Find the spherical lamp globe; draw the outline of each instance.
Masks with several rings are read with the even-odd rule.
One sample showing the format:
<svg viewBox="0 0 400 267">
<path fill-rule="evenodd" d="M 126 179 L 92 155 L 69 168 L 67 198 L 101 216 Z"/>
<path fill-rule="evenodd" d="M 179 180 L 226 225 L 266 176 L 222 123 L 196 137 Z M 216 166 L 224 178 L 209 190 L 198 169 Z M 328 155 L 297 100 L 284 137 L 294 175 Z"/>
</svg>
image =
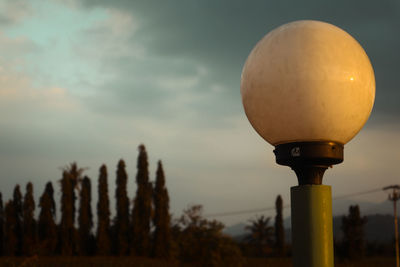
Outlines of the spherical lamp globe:
<svg viewBox="0 0 400 267">
<path fill-rule="evenodd" d="M 241 94 L 245 112 L 252 126 L 265 140 L 276 147 L 276 154 L 278 163 L 293 166 L 293 160 L 298 163 L 311 158 L 320 158 L 321 162 L 331 165 L 343 161 L 343 146 L 359 132 L 369 117 L 373 106 L 375 95 L 375 83 L 374 72 L 369 59 L 361 45 L 350 35 L 343 30 L 331 24 L 319 21 L 305 20 L 292 22 L 281 26 L 273 30 L 258 42 L 248 57 L 243 68 L 241 82 Z M 301 144 L 310 144 L 311 148 Z"/>
</svg>

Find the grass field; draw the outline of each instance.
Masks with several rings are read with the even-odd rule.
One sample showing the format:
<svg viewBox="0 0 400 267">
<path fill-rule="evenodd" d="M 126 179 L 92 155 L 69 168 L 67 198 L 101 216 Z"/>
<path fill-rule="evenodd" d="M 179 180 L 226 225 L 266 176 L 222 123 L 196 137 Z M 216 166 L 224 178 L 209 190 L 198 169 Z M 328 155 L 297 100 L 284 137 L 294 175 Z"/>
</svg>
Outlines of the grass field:
<svg viewBox="0 0 400 267">
<path fill-rule="evenodd" d="M 175 261 L 165 261 L 145 258 L 131 257 L 39 257 L 33 256 L 35 257 L 26 258 L 4 257 L 0 258 L 0 266 L 3 267 L 35 267 L 88 267 L 130 267 L 128 266 L 142 267 L 146 266 L 157 267 L 190 266 L 195 266 L 190 264 L 180 264 Z M 335 261 L 335 267 L 386 267 L 395 266 L 395 260 L 388 258 L 368 258 L 357 262 L 345 262 Z M 269 258 L 265 259 L 253 258 L 248 258 L 244 266 L 249 267 L 291 267 L 291 258 Z"/>
</svg>

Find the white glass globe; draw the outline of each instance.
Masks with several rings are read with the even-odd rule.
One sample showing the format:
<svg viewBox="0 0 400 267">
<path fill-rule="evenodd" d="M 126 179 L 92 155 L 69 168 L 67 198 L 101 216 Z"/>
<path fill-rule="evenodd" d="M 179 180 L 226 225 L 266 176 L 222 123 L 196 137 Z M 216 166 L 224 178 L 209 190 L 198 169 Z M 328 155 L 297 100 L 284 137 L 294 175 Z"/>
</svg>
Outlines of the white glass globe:
<svg viewBox="0 0 400 267">
<path fill-rule="evenodd" d="M 375 96 L 375 81 L 373 69 L 369 59 L 362 47 L 354 38 L 340 28 L 324 22 L 306 20 L 292 22 L 281 26 L 268 33 L 253 49 L 247 59 L 242 72 L 241 87 L 242 100 L 247 117 L 254 128 L 270 144 L 275 145 L 292 142 L 307 141 L 332 141 L 345 144 L 357 134 L 366 122 L 372 109 Z"/>
</svg>

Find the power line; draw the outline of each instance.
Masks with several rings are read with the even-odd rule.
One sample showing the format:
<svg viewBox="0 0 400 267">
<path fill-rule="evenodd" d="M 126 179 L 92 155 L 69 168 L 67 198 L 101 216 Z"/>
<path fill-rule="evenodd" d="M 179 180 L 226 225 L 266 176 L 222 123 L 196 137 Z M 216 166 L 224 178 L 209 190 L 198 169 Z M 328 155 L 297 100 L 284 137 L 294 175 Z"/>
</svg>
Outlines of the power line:
<svg viewBox="0 0 400 267">
<path fill-rule="evenodd" d="M 254 213 L 270 211 L 270 210 L 274 210 L 276 208 L 274 206 L 270 206 L 272 207 L 268 207 L 255 209 L 242 210 L 225 212 L 213 213 L 204 215 L 204 217 L 222 217 L 238 215 Z M 341 195 L 331 198 L 334 200 L 357 196 L 374 193 L 380 191 L 382 191 L 382 188 L 379 188 L 375 189 L 364 191 L 349 194 Z M 290 208 L 289 204 L 283 206 L 283 208 Z"/>
<path fill-rule="evenodd" d="M 333 200 L 341 199 L 350 197 L 355 196 L 363 195 L 377 192 L 381 192 L 382 190 L 382 188 L 377 188 L 375 189 L 366 191 L 358 192 L 350 194 L 340 195 L 333 198 Z"/>
<path fill-rule="evenodd" d="M 205 217 L 220 217 L 238 215 L 252 213 L 262 212 L 266 211 L 273 210 L 276 208 L 274 207 L 265 207 L 267 208 L 262 208 L 249 210 L 245 210 L 226 212 L 221 213 L 207 214 L 203 216 Z M 288 208 L 291 206 L 289 205 L 284 205 L 283 208 Z"/>
</svg>

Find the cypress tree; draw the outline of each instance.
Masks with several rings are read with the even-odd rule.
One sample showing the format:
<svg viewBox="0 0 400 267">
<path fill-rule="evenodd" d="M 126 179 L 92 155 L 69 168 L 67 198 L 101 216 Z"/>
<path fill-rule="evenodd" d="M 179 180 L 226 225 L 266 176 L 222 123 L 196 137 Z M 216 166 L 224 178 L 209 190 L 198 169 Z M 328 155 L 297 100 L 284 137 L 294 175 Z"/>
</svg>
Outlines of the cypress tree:
<svg viewBox="0 0 400 267">
<path fill-rule="evenodd" d="M 61 181 L 61 189 L 62 193 L 61 200 L 61 214 L 60 231 L 60 235 L 59 239 L 60 243 L 60 250 L 61 254 L 65 256 L 69 256 L 73 255 L 74 247 L 73 236 L 74 238 L 74 209 L 72 205 L 73 201 L 73 194 L 72 196 L 73 189 L 69 173 L 66 171 L 63 172 L 63 177 Z"/>
<path fill-rule="evenodd" d="M 98 194 L 97 213 L 98 217 L 97 240 L 97 255 L 109 255 L 111 246 L 110 241 L 110 213 L 108 192 L 107 169 L 105 165 L 102 165 L 100 169 L 99 179 L 98 184 Z"/>
<path fill-rule="evenodd" d="M 0 192 L 0 256 L 4 255 L 4 238 L 5 216 L 3 206 L 2 194 Z"/>
<path fill-rule="evenodd" d="M 364 226 L 367 221 L 367 217 L 361 217 L 359 207 L 358 205 L 349 207 L 349 212 L 348 216 L 342 216 L 342 230 L 344 235 L 343 242 L 343 246 L 345 254 L 348 258 L 353 259 L 360 258 L 364 256 L 365 252 L 365 245 Z"/>
<path fill-rule="evenodd" d="M 77 233 L 74 225 L 75 221 L 75 199 L 76 201 L 75 189 L 78 188 L 84 169 L 82 168 L 78 168 L 77 164 L 74 162 L 64 169 L 62 178 L 61 183 L 62 194 L 61 201 L 61 213 L 62 211 L 60 226 L 60 239 L 59 237 L 61 254 L 67 256 L 73 255 L 77 250 Z"/>
<path fill-rule="evenodd" d="M 36 225 L 36 221 L 34 218 L 35 203 L 33 195 L 33 186 L 31 182 L 29 182 L 26 187 L 26 191 L 23 204 L 23 253 L 25 256 L 29 256 L 33 254 L 36 248 L 37 238 Z"/>
<path fill-rule="evenodd" d="M 283 207 L 283 203 L 282 199 L 280 195 L 278 195 L 275 203 L 276 213 L 274 226 L 275 240 L 275 247 L 277 255 L 282 256 L 284 256 L 285 252 L 284 230 L 283 221 L 283 211 L 282 213 Z"/>
<path fill-rule="evenodd" d="M 92 238 L 91 231 L 93 224 L 92 212 L 91 207 L 91 183 L 89 177 L 85 176 L 82 181 L 80 193 L 80 206 L 78 219 L 79 225 L 79 247 L 81 255 L 87 255 L 91 254 L 92 250 L 92 246 L 91 242 Z"/>
<path fill-rule="evenodd" d="M 153 256 L 159 258 L 171 258 L 171 236 L 170 225 L 169 202 L 169 198 L 167 189 L 165 185 L 165 177 L 161 161 L 159 161 L 157 170 L 156 175 L 156 180 L 153 198 L 154 202 L 155 211 L 154 220 L 153 220 L 155 228 L 154 237 Z"/>
<path fill-rule="evenodd" d="M 14 256 L 17 254 L 18 246 L 18 237 L 17 237 L 15 229 L 16 225 L 16 217 L 15 206 L 12 200 L 10 200 L 6 203 L 5 208 L 5 245 L 6 243 L 5 250 L 5 255 L 10 256 Z"/>
<path fill-rule="evenodd" d="M 116 254 L 121 255 L 126 255 L 129 251 L 129 200 L 127 194 L 127 174 L 125 170 L 125 162 L 121 159 L 118 164 L 117 170 L 116 189 L 116 206 L 117 212 L 115 220 L 115 238 L 116 238 L 115 242 Z"/>
<path fill-rule="evenodd" d="M 19 185 L 16 185 L 14 189 L 13 198 L 14 212 L 15 218 L 15 222 L 14 231 L 17 238 L 17 244 L 16 255 L 19 256 L 22 254 L 23 230 L 23 213 L 22 200 L 22 196 Z"/>
<path fill-rule="evenodd" d="M 56 214 L 56 204 L 54 198 L 54 190 L 51 182 L 48 182 L 45 187 L 45 193 L 49 196 L 50 202 L 50 211 L 53 218 L 55 218 Z"/>
<path fill-rule="evenodd" d="M 57 227 L 54 218 L 56 209 L 53 195 L 54 193 L 53 187 L 51 182 L 48 182 L 42 195 L 40 201 L 39 205 L 41 209 L 40 211 L 38 223 L 39 252 L 40 255 L 54 255 L 57 243 Z"/>
<path fill-rule="evenodd" d="M 150 251 L 150 223 L 152 211 L 152 186 L 149 181 L 148 162 L 147 153 L 144 145 L 143 144 L 139 146 L 139 153 L 137 163 L 137 174 L 136 176 L 137 190 L 132 213 L 133 244 L 134 248 L 134 253 L 139 256 L 147 256 Z"/>
</svg>

